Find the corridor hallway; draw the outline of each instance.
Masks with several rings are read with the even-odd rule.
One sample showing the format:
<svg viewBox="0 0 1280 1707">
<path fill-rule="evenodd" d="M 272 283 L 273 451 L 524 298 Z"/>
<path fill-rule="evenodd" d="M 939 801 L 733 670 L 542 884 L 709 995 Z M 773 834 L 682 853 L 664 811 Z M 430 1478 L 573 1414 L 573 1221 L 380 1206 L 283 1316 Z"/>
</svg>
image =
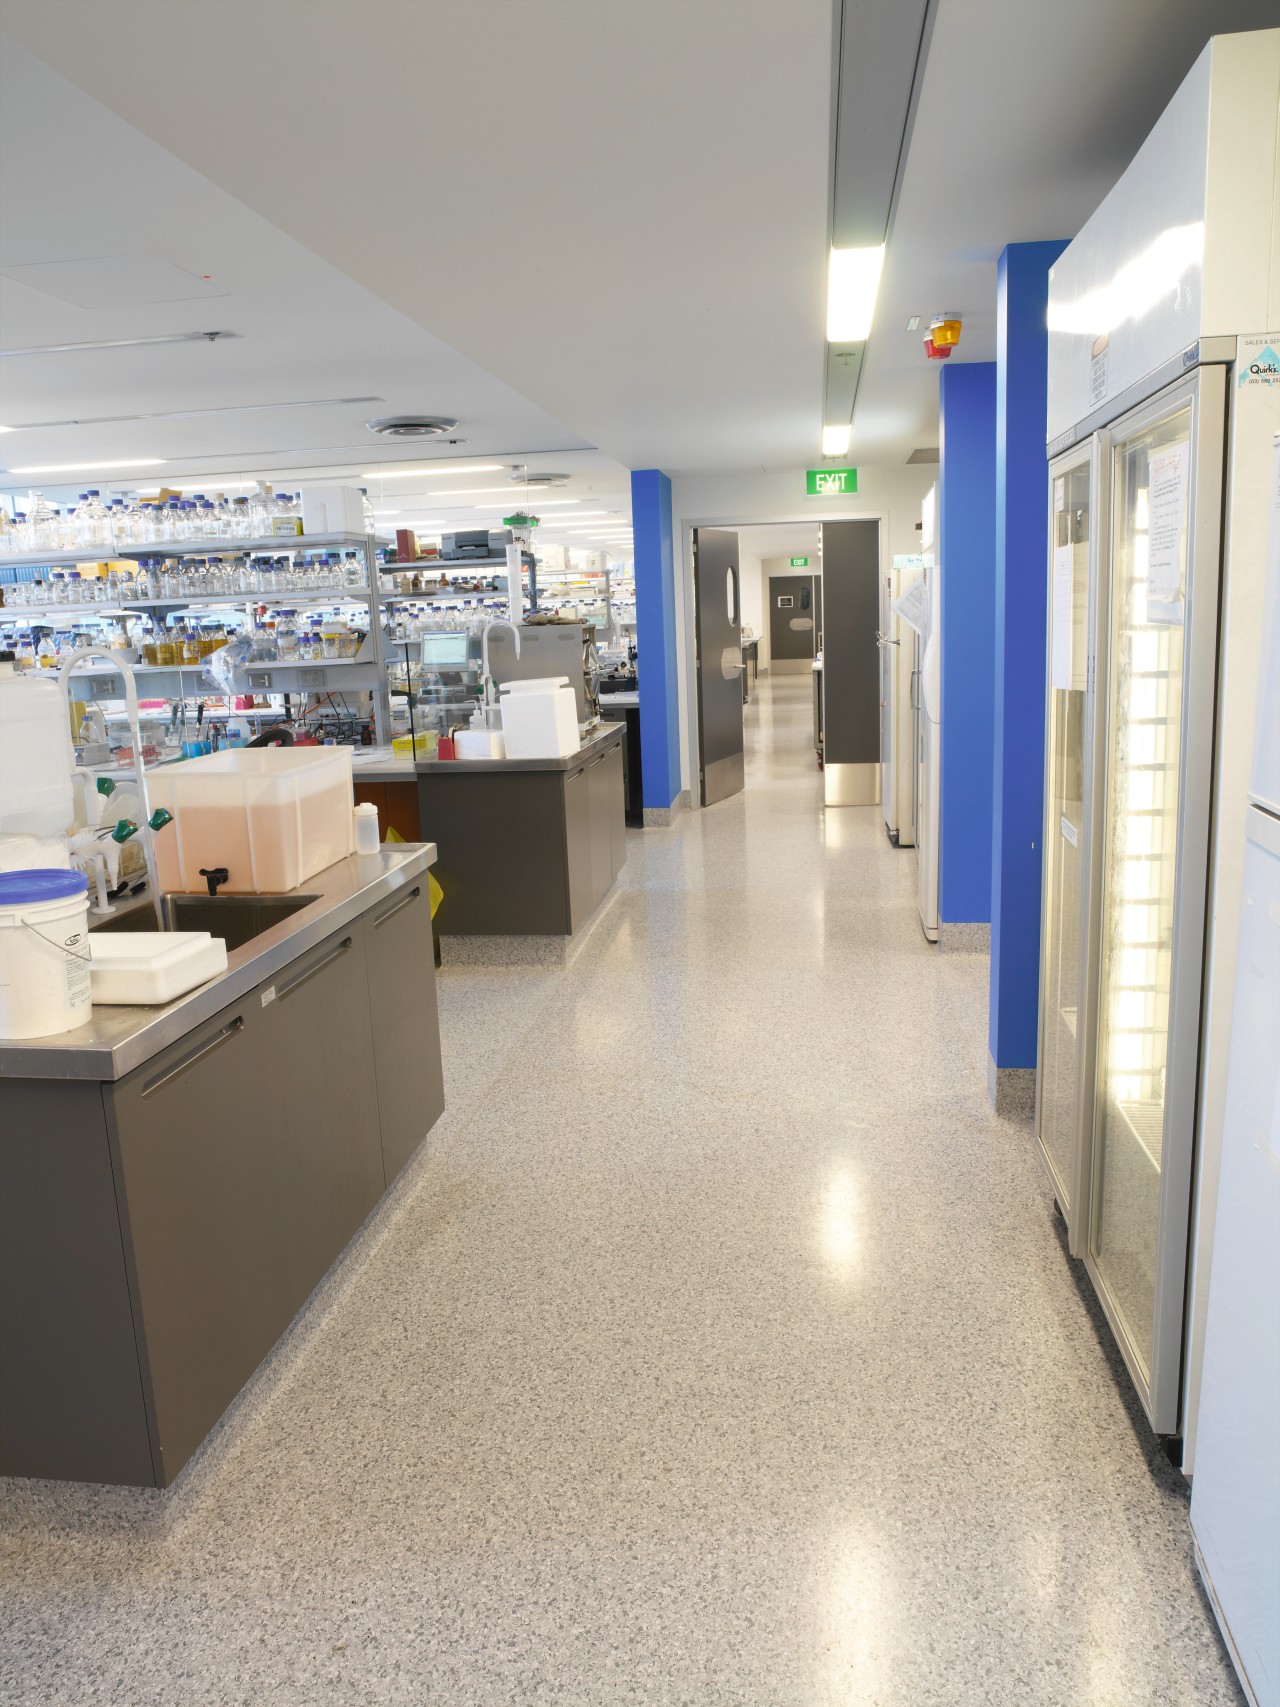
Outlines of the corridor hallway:
<svg viewBox="0 0 1280 1707">
<path fill-rule="evenodd" d="M 1067 1260 L 1029 1127 L 993 1117 L 985 1100 L 987 961 L 937 953 L 919 931 L 912 855 L 889 846 L 876 808 L 824 812 L 810 737 L 809 678 L 761 679 L 749 713 L 746 792 L 662 830 L 629 833 L 623 884 L 570 969 L 446 970 L 440 981 L 449 1110 L 396 1192 L 170 1496 L 5 1483 L 0 1531 L 0 1701 L 169 1707 L 536 1703 L 784 1707 L 1211 1707 L 1240 1700 L 1193 1567 L 1184 1486 L 1150 1439 L 1106 1334 Z"/>
</svg>

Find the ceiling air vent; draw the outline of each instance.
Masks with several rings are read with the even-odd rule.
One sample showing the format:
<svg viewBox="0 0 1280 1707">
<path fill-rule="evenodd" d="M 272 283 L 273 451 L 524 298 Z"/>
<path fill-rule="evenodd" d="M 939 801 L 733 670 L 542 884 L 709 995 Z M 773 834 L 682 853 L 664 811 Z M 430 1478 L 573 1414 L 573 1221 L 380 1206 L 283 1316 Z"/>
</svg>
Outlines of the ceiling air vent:
<svg viewBox="0 0 1280 1707">
<path fill-rule="evenodd" d="M 455 418 L 411 415 L 403 415 L 371 419 L 366 423 L 368 430 L 381 436 L 399 439 L 439 438 L 449 435 L 458 424 Z"/>
<path fill-rule="evenodd" d="M 567 474 L 555 472 L 526 472 L 521 468 L 514 468 L 508 477 L 512 484 L 544 490 L 566 485 L 570 479 Z"/>
<path fill-rule="evenodd" d="M 907 459 L 907 465 L 938 464 L 940 459 L 939 447 L 924 447 L 914 449 Z"/>
</svg>

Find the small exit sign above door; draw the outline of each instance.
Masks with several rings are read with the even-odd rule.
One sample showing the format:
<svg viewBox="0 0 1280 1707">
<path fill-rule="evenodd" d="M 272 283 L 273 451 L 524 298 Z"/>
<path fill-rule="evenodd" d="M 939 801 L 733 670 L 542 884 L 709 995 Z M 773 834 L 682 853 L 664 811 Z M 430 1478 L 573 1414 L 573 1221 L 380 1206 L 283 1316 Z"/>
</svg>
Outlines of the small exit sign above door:
<svg viewBox="0 0 1280 1707">
<path fill-rule="evenodd" d="M 811 470 L 806 471 L 806 495 L 857 494 L 857 468 L 838 468 Z"/>
<path fill-rule="evenodd" d="M 807 556 L 792 556 L 790 559 L 790 568 L 807 568 L 809 564 L 809 560 Z"/>
</svg>

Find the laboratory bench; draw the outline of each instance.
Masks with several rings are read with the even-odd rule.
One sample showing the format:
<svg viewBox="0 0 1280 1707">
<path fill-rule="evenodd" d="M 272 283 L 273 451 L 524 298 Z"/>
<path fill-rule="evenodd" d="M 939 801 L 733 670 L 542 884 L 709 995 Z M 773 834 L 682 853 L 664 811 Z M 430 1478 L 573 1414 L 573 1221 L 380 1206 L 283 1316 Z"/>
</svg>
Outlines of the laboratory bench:
<svg viewBox="0 0 1280 1707">
<path fill-rule="evenodd" d="M 518 959 L 539 945 L 568 944 L 580 933 L 610 891 L 625 859 L 624 724 L 605 723 L 589 731 L 577 752 L 556 758 L 447 760 L 370 757 L 355 769 L 356 798 L 377 804 L 383 821 L 403 835 L 429 836 L 439 851 L 435 872 L 443 893 L 436 920 L 444 960 Z"/>
<path fill-rule="evenodd" d="M 342 860 L 288 895 L 208 898 L 211 927 L 228 938 L 228 968 L 209 983 L 162 1007 L 95 1007 L 90 1022 L 61 1036 L 0 1044 L 0 1474 L 158 1487 L 172 1483 L 418 1148 L 445 1105 L 427 876 L 435 848 L 409 844 Z M 92 929 L 145 928 L 155 914 L 149 905 L 91 925 Z"/>
</svg>

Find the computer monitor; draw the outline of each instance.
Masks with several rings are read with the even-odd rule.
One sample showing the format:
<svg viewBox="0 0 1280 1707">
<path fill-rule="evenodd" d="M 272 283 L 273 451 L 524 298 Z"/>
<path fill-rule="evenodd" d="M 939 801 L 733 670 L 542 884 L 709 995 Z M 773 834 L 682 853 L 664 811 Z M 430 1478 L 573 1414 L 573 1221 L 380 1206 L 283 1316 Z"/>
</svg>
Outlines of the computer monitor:
<svg viewBox="0 0 1280 1707">
<path fill-rule="evenodd" d="M 467 662 L 468 635 L 465 631 L 424 634 L 421 638 L 421 656 L 423 664 L 438 668 L 464 668 Z"/>
</svg>

